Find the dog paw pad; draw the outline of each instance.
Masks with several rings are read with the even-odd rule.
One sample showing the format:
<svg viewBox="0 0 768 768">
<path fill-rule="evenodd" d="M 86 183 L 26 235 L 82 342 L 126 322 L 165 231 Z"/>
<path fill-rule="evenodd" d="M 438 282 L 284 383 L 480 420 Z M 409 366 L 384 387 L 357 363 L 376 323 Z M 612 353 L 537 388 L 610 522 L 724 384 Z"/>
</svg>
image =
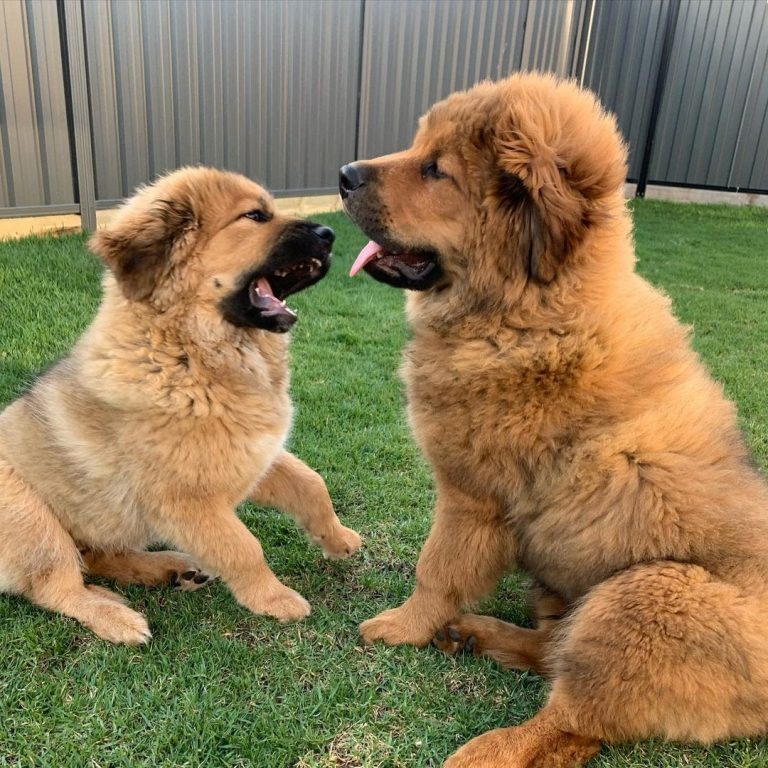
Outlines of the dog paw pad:
<svg viewBox="0 0 768 768">
<path fill-rule="evenodd" d="M 172 571 L 170 575 L 170 583 L 173 588 L 182 591 L 187 591 L 197 589 L 210 581 L 211 577 L 199 570 L 188 570 L 180 573 L 177 571 Z"/>
<path fill-rule="evenodd" d="M 477 645 L 477 638 L 473 635 L 464 636 L 456 626 L 448 625 L 437 631 L 431 643 L 440 650 L 449 655 L 468 654 L 475 654 Z"/>
</svg>

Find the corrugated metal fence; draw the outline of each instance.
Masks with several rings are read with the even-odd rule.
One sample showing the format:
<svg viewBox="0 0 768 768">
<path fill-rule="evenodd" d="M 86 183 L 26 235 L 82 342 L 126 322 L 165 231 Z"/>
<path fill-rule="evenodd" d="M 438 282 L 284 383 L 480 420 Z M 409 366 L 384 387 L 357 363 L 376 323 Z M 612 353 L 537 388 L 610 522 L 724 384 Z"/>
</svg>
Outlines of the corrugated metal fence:
<svg viewBox="0 0 768 768">
<path fill-rule="evenodd" d="M 523 69 L 547 70 L 574 77 L 595 90 L 617 115 L 631 149 L 631 181 L 768 192 L 768 2 L 759 0 L 286 0 L 1 0 L 0 5 L 0 216 L 82 211 L 85 224 L 92 226 L 95 207 L 108 207 L 163 170 L 191 163 L 205 163 L 242 171 L 282 194 L 335 191 L 338 166 L 346 161 L 407 147 L 419 115 L 434 101 L 461 87 Z"/>
</svg>

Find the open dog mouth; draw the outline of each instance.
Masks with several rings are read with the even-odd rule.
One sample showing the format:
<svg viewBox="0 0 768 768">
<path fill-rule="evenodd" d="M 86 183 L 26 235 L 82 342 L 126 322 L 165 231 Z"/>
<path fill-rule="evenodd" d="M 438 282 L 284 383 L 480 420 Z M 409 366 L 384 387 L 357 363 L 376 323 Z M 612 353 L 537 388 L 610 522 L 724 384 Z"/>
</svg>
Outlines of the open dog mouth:
<svg viewBox="0 0 768 768">
<path fill-rule="evenodd" d="M 275 318 L 293 324 L 297 317 L 296 312 L 287 305 L 285 299 L 290 295 L 305 289 L 322 278 L 329 267 L 320 259 L 314 257 L 281 267 L 264 276 L 257 276 L 250 282 L 248 293 L 251 305 L 265 318 Z"/>
<path fill-rule="evenodd" d="M 331 259 L 331 248 L 334 241 L 334 233 L 330 228 L 307 221 L 298 221 L 287 226 L 279 236 L 268 255 L 259 266 L 244 273 L 231 292 L 220 301 L 219 308 L 225 320 L 238 327 L 256 328 L 276 333 L 286 333 L 298 320 L 298 313 L 285 302 L 288 297 L 313 285 L 322 279 L 330 269 Z"/>
<path fill-rule="evenodd" d="M 408 249 L 389 245 L 385 247 L 374 241 L 370 241 L 361 251 L 353 264 L 349 274 L 354 276 L 363 269 L 373 278 L 397 287 L 415 290 L 425 290 L 435 283 L 440 273 L 438 258 L 435 252 L 425 249 Z"/>
</svg>

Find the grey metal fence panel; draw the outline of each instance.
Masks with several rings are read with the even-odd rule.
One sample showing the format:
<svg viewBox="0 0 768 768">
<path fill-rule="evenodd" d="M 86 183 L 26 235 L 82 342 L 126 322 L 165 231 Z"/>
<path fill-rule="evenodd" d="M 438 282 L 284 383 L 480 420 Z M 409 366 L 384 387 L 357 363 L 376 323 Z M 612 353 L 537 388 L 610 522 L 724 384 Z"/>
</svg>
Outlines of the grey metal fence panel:
<svg viewBox="0 0 768 768">
<path fill-rule="evenodd" d="M 736 175 L 731 172 L 741 141 L 755 136 L 765 123 L 765 99 L 758 94 L 750 95 L 750 84 L 755 89 L 755 75 L 764 69 L 764 28 L 768 5 L 762 0 L 682 0 L 670 67 L 670 73 L 659 116 L 658 135 L 650 171 L 651 179 L 670 183 L 724 187 L 730 186 L 768 189 L 768 174 L 757 175 L 741 165 Z M 750 149 L 742 150 L 744 159 L 756 157 Z"/>
<path fill-rule="evenodd" d="M 668 0 L 647 0 L 643 2 L 600 2 L 595 4 L 589 35 L 589 45 L 585 59 L 577 68 L 579 77 L 583 84 L 596 92 L 605 106 L 616 114 L 620 127 L 629 147 L 629 179 L 636 179 L 639 172 L 660 61 L 663 32 L 669 7 Z"/>
<path fill-rule="evenodd" d="M 768 3 L 756 7 L 750 26 L 750 35 L 756 39 L 755 54 L 752 68 L 749 74 L 749 84 L 737 142 L 737 148 L 731 162 L 727 185 L 731 187 L 738 187 L 750 189 L 768 189 Z"/>
<path fill-rule="evenodd" d="M 525 22 L 525 37 L 520 68 L 528 70 L 550 71 L 562 76 L 574 76 L 577 38 L 589 4 L 580 0 L 528 0 Z M 519 6 L 522 12 L 522 2 Z"/>
<path fill-rule="evenodd" d="M 650 182 L 768 190 L 768 4 L 763 0 L 507 0 L 64 0 L 0 0 L 0 215 L 79 210 L 78 189 L 87 197 L 83 210 L 93 212 L 92 185 L 102 206 L 111 204 L 163 171 L 186 164 L 205 163 L 244 171 L 278 192 L 307 193 L 335 190 L 338 165 L 352 158 L 381 154 L 409 145 L 418 117 L 436 100 L 485 78 L 499 78 L 519 69 L 547 70 L 574 77 L 596 90 L 607 107 L 615 111 L 630 147 L 630 178 L 637 177 L 652 112 L 667 19 L 676 20 L 668 77 L 660 107 L 650 173 Z M 64 48 L 63 29 L 70 38 L 81 44 Z"/>
<path fill-rule="evenodd" d="M 521 69 L 536 69 L 553 71 L 566 75 L 571 71 L 587 5 L 584 0 L 490 0 L 483 2 L 468 0 L 366 0 L 363 38 L 361 100 L 358 155 L 366 158 L 409 146 L 419 116 L 433 103 L 452 92 L 488 78 L 496 79 Z"/>
<path fill-rule="evenodd" d="M 60 43 L 57 4 L 43 0 L 3 0 L 0 4 L 0 208 L 14 208 L 17 215 L 29 211 L 39 213 L 41 207 L 74 208 L 75 200 L 68 128 L 65 84 Z"/>
<path fill-rule="evenodd" d="M 742 123 L 739 130 L 739 139 L 729 178 L 729 186 L 740 185 L 748 189 L 768 189 L 768 3 L 762 10 L 758 25 L 757 19 L 753 23 L 757 33 L 758 44 L 755 56 L 755 64 L 750 75 L 750 83 Z"/>
<path fill-rule="evenodd" d="M 93 133 L 93 148 L 96 195 L 97 199 L 104 196 L 103 190 L 113 190 L 112 197 L 121 197 L 122 179 L 119 144 L 119 108 L 116 84 L 115 61 L 111 31 L 111 3 L 98 0 L 90 0 L 84 3 L 84 24 L 87 43 L 87 68 L 91 75 L 89 79 L 89 92 L 91 103 L 91 118 Z"/>
<path fill-rule="evenodd" d="M 362 4 L 359 0 L 257 0 L 199 0 L 195 2 L 84 0 L 84 5 L 93 114 L 97 196 L 102 203 L 123 197 L 135 187 L 167 169 L 190 163 L 203 163 L 237 170 L 259 179 L 275 191 L 335 190 L 338 166 L 354 154 Z"/>
</svg>

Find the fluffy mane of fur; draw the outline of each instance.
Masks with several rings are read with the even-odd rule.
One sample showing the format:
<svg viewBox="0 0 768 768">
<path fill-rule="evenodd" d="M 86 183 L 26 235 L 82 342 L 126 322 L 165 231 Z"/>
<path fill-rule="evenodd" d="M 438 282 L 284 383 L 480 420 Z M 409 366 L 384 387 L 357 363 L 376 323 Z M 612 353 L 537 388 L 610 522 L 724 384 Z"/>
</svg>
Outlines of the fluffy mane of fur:
<svg viewBox="0 0 768 768">
<path fill-rule="evenodd" d="M 627 154 L 613 119 L 590 93 L 550 76 L 522 74 L 455 94 L 430 109 L 408 151 L 356 164 L 366 185 L 344 202 L 355 219 L 389 241 L 437 253 L 443 279 L 433 287 L 408 294 L 407 313 L 412 332 L 402 369 L 412 430 L 434 470 L 438 498 L 432 531 L 418 562 L 416 592 L 402 605 L 362 624 L 364 639 L 423 645 L 432 640 L 450 653 L 469 648 L 513 667 L 536 669 L 553 679 L 549 704 L 529 725 L 480 736 L 448 761 L 449 768 L 576 765 L 595 752 L 599 742 L 651 736 L 706 741 L 764 733 L 768 727 L 768 623 L 760 607 L 768 596 L 768 491 L 748 455 L 732 405 L 691 349 L 688 330 L 673 317 L 669 299 L 636 274 L 631 219 L 622 196 Z M 536 630 L 462 612 L 492 590 L 499 576 L 512 567 L 523 567 L 535 584 Z M 437 163 L 441 174 L 424 174 L 425 163 Z"/>
</svg>

